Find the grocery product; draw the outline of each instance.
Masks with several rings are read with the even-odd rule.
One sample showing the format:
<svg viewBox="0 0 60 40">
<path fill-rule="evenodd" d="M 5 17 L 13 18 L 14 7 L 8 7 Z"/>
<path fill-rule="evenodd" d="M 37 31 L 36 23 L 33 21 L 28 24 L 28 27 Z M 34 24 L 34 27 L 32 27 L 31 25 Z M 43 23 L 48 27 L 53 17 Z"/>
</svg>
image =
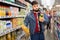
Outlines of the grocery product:
<svg viewBox="0 0 60 40">
<path fill-rule="evenodd" d="M 6 16 L 5 13 L 5 11 L 4 10 L 0 10 L 0 17 Z"/>
<path fill-rule="evenodd" d="M 17 37 L 18 36 L 22 34 L 22 29 L 20 29 L 16 30 Z"/>
<path fill-rule="evenodd" d="M 40 14 L 40 18 L 43 18 L 45 16 L 42 14 Z"/>
<path fill-rule="evenodd" d="M 44 22 L 41 20 L 44 20 L 44 14 L 40 14 L 39 18 L 40 19 L 38 20 Z"/>
<path fill-rule="evenodd" d="M 19 15 L 25 15 L 25 11 L 27 10 L 21 9 L 19 13 Z"/>
<path fill-rule="evenodd" d="M 5 35 L 2 37 L 4 39 L 2 40 L 6 40 L 6 35 Z"/>
<path fill-rule="evenodd" d="M 3 40 L 3 37 L 0 37 L 0 40 Z"/>
<path fill-rule="evenodd" d="M 9 6 L 4 6 L 0 5 L 0 17 L 11 16 L 11 13 L 9 9 Z"/>
<path fill-rule="evenodd" d="M 12 27 L 12 23 L 9 19 L 8 21 L 7 19 L 6 24 L 7 29 L 11 29 Z"/>
<path fill-rule="evenodd" d="M 11 11 L 9 10 L 11 9 L 7 10 L 6 11 L 6 16 L 7 16 L 11 17 L 12 15 Z"/>
<path fill-rule="evenodd" d="M 24 22 L 24 18 L 17 18 L 17 20 L 18 26 L 22 25 Z"/>
<path fill-rule="evenodd" d="M 10 20 L 12 21 L 12 27 L 15 28 L 18 26 L 17 21 L 17 19 L 15 18 Z"/>
<path fill-rule="evenodd" d="M 2 28 L 3 25 L 1 20 L 0 23 L 0 34 L 3 33 L 3 26 Z"/>
<path fill-rule="evenodd" d="M 11 40 L 11 33 L 9 33 L 5 36 L 7 36 L 7 40 Z"/>
<path fill-rule="evenodd" d="M 14 16 L 18 16 L 19 9 L 15 7 L 10 7 L 10 9 L 13 17 Z"/>
<path fill-rule="evenodd" d="M 3 31 L 6 31 L 7 30 L 6 25 L 6 20 L 2 20 L 2 23 Z"/>
<path fill-rule="evenodd" d="M 11 39 L 14 40 L 15 40 L 15 32 L 12 32 L 12 34 Z"/>
</svg>

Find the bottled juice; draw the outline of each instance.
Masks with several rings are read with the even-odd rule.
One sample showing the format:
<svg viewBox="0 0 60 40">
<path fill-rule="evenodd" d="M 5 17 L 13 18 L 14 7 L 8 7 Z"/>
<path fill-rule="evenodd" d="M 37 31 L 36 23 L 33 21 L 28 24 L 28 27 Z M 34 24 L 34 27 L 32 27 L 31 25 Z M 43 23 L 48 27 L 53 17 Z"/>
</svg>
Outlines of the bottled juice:
<svg viewBox="0 0 60 40">
<path fill-rule="evenodd" d="M 43 20 L 44 18 L 44 14 L 40 14 L 39 19 L 39 20 Z"/>
<path fill-rule="evenodd" d="M 18 22 L 17 20 L 19 26 L 23 24 L 24 22 L 23 23 L 24 19 L 25 18 L 17 18 Z"/>
<path fill-rule="evenodd" d="M 17 27 L 17 19 L 15 18 L 10 20 L 12 21 L 12 27 L 15 28 Z"/>
<path fill-rule="evenodd" d="M 7 40 L 11 40 L 11 33 L 8 33 L 7 36 Z"/>
<path fill-rule="evenodd" d="M 4 35 L 3 38 L 3 40 L 6 40 L 6 35 Z"/>
<path fill-rule="evenodd" d="M 3 37 L 0 37 L 0 40 L 3 40 Z"/>
<path fill-rule="evenodd" d="M 15 40 L 15 32 L 12 32 L 12 40 Z"/>
</svg>

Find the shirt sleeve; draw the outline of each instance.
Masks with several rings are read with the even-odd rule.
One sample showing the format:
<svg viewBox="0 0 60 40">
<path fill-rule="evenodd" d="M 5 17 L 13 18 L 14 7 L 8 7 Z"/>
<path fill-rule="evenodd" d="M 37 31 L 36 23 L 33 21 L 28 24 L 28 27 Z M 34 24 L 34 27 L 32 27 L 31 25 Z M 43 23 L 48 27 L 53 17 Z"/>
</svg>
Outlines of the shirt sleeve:
<svg viewBox="0 0 60 40">
<path fill-rule="evenodd" d="M 49 21 L 49 20 L 46 14 L 44 14 L 44 20 L 45 18 L 44 23 L 46 23 L 46 25 Z"/>
<path fill-rule="evenodd" d="M 28 15 L 25 17 L 24 24 L 27 28 L 29 24 L 29 17 Z"/>
</svg>

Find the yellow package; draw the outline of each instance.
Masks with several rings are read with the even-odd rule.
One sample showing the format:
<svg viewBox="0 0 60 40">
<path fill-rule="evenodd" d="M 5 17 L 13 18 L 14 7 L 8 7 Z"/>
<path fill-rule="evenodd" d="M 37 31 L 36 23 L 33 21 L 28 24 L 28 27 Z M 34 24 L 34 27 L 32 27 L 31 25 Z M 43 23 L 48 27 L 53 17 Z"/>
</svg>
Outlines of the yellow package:
<svg viewBox="0 0 60 40">
<path fill-rule="evenodd" d="M 40 14 L 39 19 L 39 21 L 43 22 L 44 18 L 44 14 Z"/>
<path fill-rule="evenodd" d="M 12 38 L 10 39 L 15 40 L 15 35 L 13 31 L 12 34 Z"/>
<path fill-rule="evenodd" d="M 4 10 L 0 10 L 0 16 L 7 16 L 4 14 L 6 14 Z"/>
<path fill-rule="evenodd" d="M 3 40 L 6 40 L 6 35 L 4 35 L 3 38 Z"/>
<path fill-rule="evenodd" d="M 17 18 L 17 20 L 18 26 L 22 25 L 24 21 L 24 18 Z"/>
<path fill-rule="evenodd" d="M 11 40 L 11 34 L 9 32 L 7 35 L 7 40 Z"/>
<path fill-rule="evenodd" d="M 13 19 L 11 19 L 13 27 L 14 28 L 18 27 L 17 26 L 17 19 L 15 18 Z"/>
<path fill-rule="evenodd" d="M 26 34 L 26 35 L 30 35 L 29 31 L 29 27 L 28 29 L 25 25 L 21 25 L 22 29 Z"/>
</svg>

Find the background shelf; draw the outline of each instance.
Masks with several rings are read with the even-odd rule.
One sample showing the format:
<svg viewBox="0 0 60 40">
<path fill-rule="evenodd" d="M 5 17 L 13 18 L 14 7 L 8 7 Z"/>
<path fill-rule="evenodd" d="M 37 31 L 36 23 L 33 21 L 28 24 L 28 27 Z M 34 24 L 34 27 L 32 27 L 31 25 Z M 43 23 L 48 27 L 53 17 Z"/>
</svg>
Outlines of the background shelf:
<svg viewBox="0 0 60 40">
<path fill-rule="evenodd" d="M 25 10 L 26 7 L 13 3 L 5 1 L 0 1 L 0 4 L 9 5 L 9 6 L 13 6 L 21 8 L 24 8 Z"/>
<path fill-rule="evenodd" d="M 21 28 L 22 27 L 18 27 L 16 28 L 12 28 L 7 30 L 0 34 L 0 37 L 5 35 L 16 30 Z"/>
</svg>

